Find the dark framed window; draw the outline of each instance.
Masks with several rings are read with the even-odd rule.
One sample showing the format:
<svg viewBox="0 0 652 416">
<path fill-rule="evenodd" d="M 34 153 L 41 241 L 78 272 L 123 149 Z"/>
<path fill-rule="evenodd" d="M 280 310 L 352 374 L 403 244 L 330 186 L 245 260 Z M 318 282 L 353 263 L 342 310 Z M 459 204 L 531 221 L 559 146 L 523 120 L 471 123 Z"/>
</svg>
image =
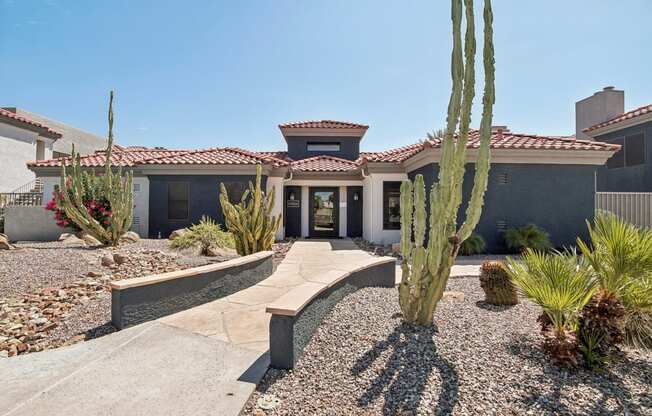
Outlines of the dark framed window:
<svg viewBox="0 0 652 416">
<path fill-rule="evenodd" d="M 189 217 L 189 183 L 181 182 L 168 183 L 168 220 L 187 220 Z"/>
<path fill-rule="evenodd" d="M 323 151 L 336 152 L 340 151 L 341 146 L 339 142 L 307 142 L 307 151 Z"/>
<path fill-rule="evenodd" d="M 621 145 L 621 149 L 617 152 L 610 158 L 607 161 L 607 169 L 611 169 L 623 167 L 625 162 L 625 157 L 624 138 L 618 138 L 609 141 L 609 143 Z"/>
<path fill-rule="evenodd" d="M 645 163 L 645 147 L 644 134 L 642 133 L 628 136 L 625 137 L 625 165 L 628 166 L 640 165 Z"/>
<path fill-rule="evenodd" d="M 388 230 L 396 230 L 400 229 L 400 190 L 401 182 L 383 182 L 383 229 Z"/>
<path fill-rule="evenodd" d="M 224 185 L 227 191 L 230 202 L 235 204 L 240 202 L 243 195 L 247 187 L 247 183 L 241 181 L 239 182 L 225 182 Z"/>
</svg>

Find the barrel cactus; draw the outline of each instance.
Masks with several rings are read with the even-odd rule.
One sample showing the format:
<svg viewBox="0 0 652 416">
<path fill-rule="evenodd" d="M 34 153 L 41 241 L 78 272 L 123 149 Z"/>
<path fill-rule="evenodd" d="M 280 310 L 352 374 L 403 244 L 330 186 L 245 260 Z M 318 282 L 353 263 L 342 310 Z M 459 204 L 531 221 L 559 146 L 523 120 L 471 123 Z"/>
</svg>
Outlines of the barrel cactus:
<svg viewBox="0 0 652 416">
<path fill-rule="evenodd" d="M 241 256 L 271 249 L 275 238 L 275 234 L 281 224 L 281 215 L 275 216 L 271 215 L 275 197 L 274 192 L 266 193 L 262 191 L 261 185 L 262 169 L 258 164 L 256 175 L 255 185 L 249 181 L 249 189 L 244 192 L 239 203 L 231 203 L 226 188 L 222 182 L 220 186 L 220 201 L 227 229 L 234 237 L 236 250 Z"/>
<path fill-rule="evenodd" d="M 479 131 L 480 140 L 476 159 L 474 184 L 466 211 L 466 218 L 461 227 L 457 227 L 458 211 L 462 202 L 462 190 L 472 105 L 475 94 L 475 63 L 476 45 L 473 0 L 452 0 L 453 44 L 451 69 L 452 77 L 452 90 L 449 103 L 445 133 L 442 139 L 439 175 L 429 194 L 429 223 L 426 214 L 426 192 L 423 177 L 418 174 L 413 183 L 407 179 L 401 185 L 401 249 L 404 260 L 402 264 L 402 280 L 399 286 L 399 299 L 403 317 L 407 322 L 431 326 L 435 309 L 445 290 L 452 266 L 463 241 L 469 237 L 479 221 L 485 193 L 490 163 L 490 141 L 493 105 L 495 100 L 494 81 L 493 15 L 490 0 L 485 0 L 483 13 L 484 23 L 484 46 L 483 50 L 484 78 L 483 108 Z M 462 51 L 462 18 L 465 14 L 466 32 Z M 424 245 L 427 226 L 429 230 L 427 246 Z"/>
<path fill-rule="evenodd" d="M 486 261 L 482 263 L 480 270 L 480 283 L 485 295 L 485 301 L 490 304 L 497 305 L 514 305 L 518 303 L 518 298 L 516 289 L 512 282 L 510 277 L 505 268 L 505 265 L 499 261 Z"/>
<path fill-rule="evenodd" d="M 70 221 L 74 222 L 78 228 L 94 237 L 102 243 L 114 246 L 118 245 L 122 236 L 131 228 L 133 213 L 132 172 L 127 172 L 124 176 L 120 166 L 114 171 L 111 161 L 111 157 L 113 145 L 113 91 L 111 91 L 109 99 L 108 122 L 108 141 L 105 153 L 106 160 L 103 175 L 98 176 L 93 172 L 82 172 L 79 155 L 73 145 L 71 155 L 71 171 L 66 170 L 66 162 L 62 163 L 60 189 L 62 190 L 60 199 L 57 203 Z M 96 190 L 100 198 L 108 202 L 110 209 L 108 219 L 99 220 L 93 212 L 93 208 L 86 205 L 84 198 L 86 191 L 89 187 Z"/>
</svg>

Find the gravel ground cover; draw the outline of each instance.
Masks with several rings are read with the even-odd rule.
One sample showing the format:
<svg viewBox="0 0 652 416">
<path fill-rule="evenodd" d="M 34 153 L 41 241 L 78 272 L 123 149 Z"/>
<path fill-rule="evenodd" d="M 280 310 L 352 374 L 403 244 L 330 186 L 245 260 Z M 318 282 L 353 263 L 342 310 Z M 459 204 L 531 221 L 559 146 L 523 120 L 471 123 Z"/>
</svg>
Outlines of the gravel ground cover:
<svg viewBox="0 0 652 416">
<path fill-rule="evenodd" d="M 88 247 L 82 244 L 72 244 L 60 242 L 34 243 L 19 243 L 16 250 L 0 252 L 0 358 L 40 351 L 97 337 L 116 330 L 110 323 L 110 294 L 109 283 L 113 281 L 189 268 L 227 259 L 227 257 L 201 257 L 190 251 L 179 252 L 171 249 L 168 240 L 155 240 L 143 239 L 134 243 L 122 245 L 118 248 Z M 120 261 L 108 266 L 101 263 L 104 256 L 114 259 L 119 257 Z"/>
<path fill-rule="evenodd" d="M 319 327 L 293 372 L 270 369 L 243 410 L 244 415 L 530 415 L 652 415 L 652 352 L 626 350 L 603 372 L 561 369 L 549 363 L 540 347 L 541 339 L 536 319 L 540 312 L 539 308 L 527 302 L 511 307 L 494 307 L 486 304 L 477 278 L 456 278 L 449 281 L 448 289 L 465 294 L 443 300 L 436 311 L 436 327 L 426 329 L 402 324 L 396 289 L 367 288 L 350 295 L 338 304 Z M 281 402 L 272 409 L 262 409 L 277 399 Z"/>
</svg>

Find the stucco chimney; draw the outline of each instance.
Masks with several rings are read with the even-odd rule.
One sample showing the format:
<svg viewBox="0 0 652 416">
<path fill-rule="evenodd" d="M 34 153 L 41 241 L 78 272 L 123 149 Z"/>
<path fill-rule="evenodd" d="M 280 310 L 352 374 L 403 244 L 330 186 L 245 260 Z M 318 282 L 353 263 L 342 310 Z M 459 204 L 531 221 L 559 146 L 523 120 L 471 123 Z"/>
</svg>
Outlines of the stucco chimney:
<svg viewBox="0 0 652 416">
<path fill-rule="evenodd" d="M 612 86 L 608 86 L 590 96 L 575 103 L 576 139 L 588 139 L 591 137 L 582 132 L 583 129 L 590 127 L 596 124 L 601 123 L 624 113 L 624 90 L 617 90 Z"/>
</svg>

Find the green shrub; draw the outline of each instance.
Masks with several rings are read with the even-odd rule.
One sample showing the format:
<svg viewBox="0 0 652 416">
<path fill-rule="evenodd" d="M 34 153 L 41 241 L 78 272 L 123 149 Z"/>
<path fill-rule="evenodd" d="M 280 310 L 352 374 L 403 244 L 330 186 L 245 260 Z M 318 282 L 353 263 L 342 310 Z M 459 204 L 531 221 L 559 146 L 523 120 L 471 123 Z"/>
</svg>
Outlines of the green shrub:
<svg viewBox="0 0 652 416">
<path fill-rule="evenodd" d="M 613 294 L 601 289 L 596 292 L 588 303 L 583 308 L 580 314 L 578 329 L 578 338 L 581 351 L 589 368 L 596 368 L 607 362 L 616 349 L 618 344 L 622 343 L 624 335 L 624 323 L 625 309 L 620 299 Z"/>
<path fill-rule="evenodd" d="M 548 233 L 533 224 L 529 224 L 522 227 L 508 229 L 504 234 L 504 238 L 508 249 L 514 252 L 522 252 L 528 249 L 539 251 L 548 251 L 551 247 Z"/>
<path fill-rule="evenodd" d="M 518 302 L 518 298 L 514 284 L 513 284 L 504 264 L 499 261 L 486 261 L 482 263 L 480 270 L 480 283 L 485 295 L 485 302 L 495 305 L 516 305 Z"/>
<path fill-rule="evenodd" d="M 548 254 L 527 248 L 519 260 L 508 259 L 508 273 L 520 292 L 542 308 L 545 315 L 545 319 L 539 319 L 543 322 L 542 329 L 545 340 L 544 347 L 553 358 L 560 363 L 572 365 L 577 363 L 578 348 L 575 336 L 580 311 L 590 300 L 594 292 L 594 282 L 588 268 L 574 252 L 569 252 Z"/>
<path fill-rule="evenodd" d="M 203 216 L 199 223 L 189 227 L 188 231 L 171 241 L 171 247 L 178 249 L 185 249 L 195 247 L 199 247 L 202 254 L 206 255 L 211 247 L 228 248 L 235 248 L 235 243 L 232 234 L 222 230 L 219 224 L 207 216 Z"/>
<path fill-rule="evenodd" d="M 591 242 L 590 246 L 579 238 L 577 244 L 590 266 L 598 287 L 620 299 L 625 308 L 624 324 L 625 328 L 625 341 L 636 347 L 650 347 L 652 343 L 652 268 L 652 230 L 639 228 L 609 213 L 602 213 L 596 216 L 593 225 L 587 222 Z"/>
<path fill-rule="evenodd" d="M 480 235 L 473 233 L 460 245 L 460 253 L 463 255 L 471 255 L 484 253 L 486 246 L 484 239 Z"/>
</svg>

